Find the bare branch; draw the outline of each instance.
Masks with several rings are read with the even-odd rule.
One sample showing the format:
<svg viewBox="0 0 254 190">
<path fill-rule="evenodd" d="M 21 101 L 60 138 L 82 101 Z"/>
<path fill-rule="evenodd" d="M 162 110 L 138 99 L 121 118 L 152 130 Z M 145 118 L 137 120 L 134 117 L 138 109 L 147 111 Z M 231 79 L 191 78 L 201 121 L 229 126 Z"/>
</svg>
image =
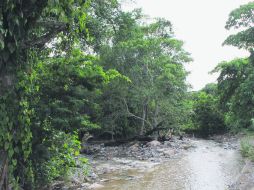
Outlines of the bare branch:
<svg viewBox="0 0 254 190">
<path fill-rule="evenodd" d="M 138 116 L 137 116 L 129 111 L 128 105 L 125 98 L 122 99 L 126 107 L 127 112 L 130 117 L 134 117 L 135 118 L 143 121 L 151 127 L 152 127 L 152 124 L 148 121 Z"/>
</svg>

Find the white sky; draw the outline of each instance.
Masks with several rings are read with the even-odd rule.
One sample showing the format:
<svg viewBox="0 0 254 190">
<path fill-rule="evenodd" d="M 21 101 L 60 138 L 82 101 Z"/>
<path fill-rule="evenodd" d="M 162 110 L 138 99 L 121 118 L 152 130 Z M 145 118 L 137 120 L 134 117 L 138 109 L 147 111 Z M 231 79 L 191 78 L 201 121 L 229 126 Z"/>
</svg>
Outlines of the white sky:
<svg viewBox="0 0 254 190">
<path fill-rule="evenodd" d="M 193 86 L 193 90 L 198 90 L 204 87 L 208 83 L 216 81 L 217 76 L 208 74 L 218 63 L 224 60 L 230 60 L 239 57 L 243 57 L 248 55 L 248 52 L 232 47 L 226 46 L 222 47 L 223 42 L 229 34 L 235 31 L 227 31 L 224 27 L 230 12 L 234 9 L 245 3 L 250 2 L 250 0 L 135 0 L 135 3 L 129 0 L 125 0 L 122 7 L 126 10 L 131 10 L 135 8 L 142 8 L 145 14 L 151 17 L 162 17 L 171 21 L 173 25 L 173 29 L 177 38 L 183 40 L 185 43 L 185 49 L 192 54 L 191 55 L 194 61 L 186 66 L 186 69 L 191 72 L 187 79 L 188 82 Z"/>
</svg>

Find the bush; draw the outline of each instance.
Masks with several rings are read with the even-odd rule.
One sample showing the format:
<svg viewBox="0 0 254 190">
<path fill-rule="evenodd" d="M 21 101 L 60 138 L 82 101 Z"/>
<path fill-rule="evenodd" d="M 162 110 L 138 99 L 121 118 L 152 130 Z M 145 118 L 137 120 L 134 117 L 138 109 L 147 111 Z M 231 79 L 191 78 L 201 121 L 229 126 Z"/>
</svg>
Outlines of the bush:
<svg viewBox="0 0 254 190">
<path fill-rule="evenodd" d="M 205 92 L 200 91 L 197 95 L 194 105 L 194 109 L 193 120 L 194 124 L 197 126 L 196 131 L 200 136 L 206 137 L 210 135 L 217 134 L 224 132 L 226 129 L 226 124 L 225 126 L 223 115 L 218 108 L 217 103 L 217 99 L 215 95 L 205 93 L 207 92 Z"/>
<path fill-rule="evenodd" d="M 254 160 L 254 145 L 253 147 L 254 137 L 252 136 L 247 136 L 249 137 L 245 137 L 241 142 L 241 152 L 243 156 L 248 158 L 252 160 L 253 162 Z"/>
<path fill-rule="evenodd" d="M 45 139 L 42 146 L 47 146 L 51 144 L 47 150 L 41 156 L 40 162 L 36 157 L 35 164 L 36 172 L 37 176 L 36 177 L 38 186 L 44 185 L 49 183 L 56 179 L 62 179 L 66 177 L 69 173 L 71 168 L 76 166 L 76 158 L 79 154 L 81 144 L 76 133 L 74 134 L 67 134 L 63 132 L 59 131 L 55 131 L 50 139 Z"/>
</svg>

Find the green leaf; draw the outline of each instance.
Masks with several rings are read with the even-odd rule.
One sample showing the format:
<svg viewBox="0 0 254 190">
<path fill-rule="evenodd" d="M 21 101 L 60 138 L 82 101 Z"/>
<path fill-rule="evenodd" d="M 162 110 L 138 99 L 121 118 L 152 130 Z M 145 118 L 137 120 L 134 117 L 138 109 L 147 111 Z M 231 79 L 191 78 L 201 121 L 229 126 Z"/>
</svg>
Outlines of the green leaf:
<svg viewBox="0 0 254 190">
<path fill-rule="evenodd" d="M 10 145 L 10 143 L 9 142 L 5 142 L 4 145 L 4 150 L 7 151 L 9 149 Z"/>
</svg>

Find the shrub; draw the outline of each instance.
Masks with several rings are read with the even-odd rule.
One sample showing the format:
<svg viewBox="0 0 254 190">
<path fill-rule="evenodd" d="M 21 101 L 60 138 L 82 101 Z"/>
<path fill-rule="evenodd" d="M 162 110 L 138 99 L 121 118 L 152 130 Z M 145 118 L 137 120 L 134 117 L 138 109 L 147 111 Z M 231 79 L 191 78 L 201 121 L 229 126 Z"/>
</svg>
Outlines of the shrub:
<svg viewBox="0 0 254 190">
<path fill-rule="evenodd" d="M 241 144 L 241 149 L 240 149 L 243 156 L 248 158 L 252 160 L 253 162 L 254 160 L 254 145 L 253 147 L 254 137 L 252 136 L 247 136 L 249 137 L 244 137 L 246 138 L 242 139 Z"/>
</svg>

